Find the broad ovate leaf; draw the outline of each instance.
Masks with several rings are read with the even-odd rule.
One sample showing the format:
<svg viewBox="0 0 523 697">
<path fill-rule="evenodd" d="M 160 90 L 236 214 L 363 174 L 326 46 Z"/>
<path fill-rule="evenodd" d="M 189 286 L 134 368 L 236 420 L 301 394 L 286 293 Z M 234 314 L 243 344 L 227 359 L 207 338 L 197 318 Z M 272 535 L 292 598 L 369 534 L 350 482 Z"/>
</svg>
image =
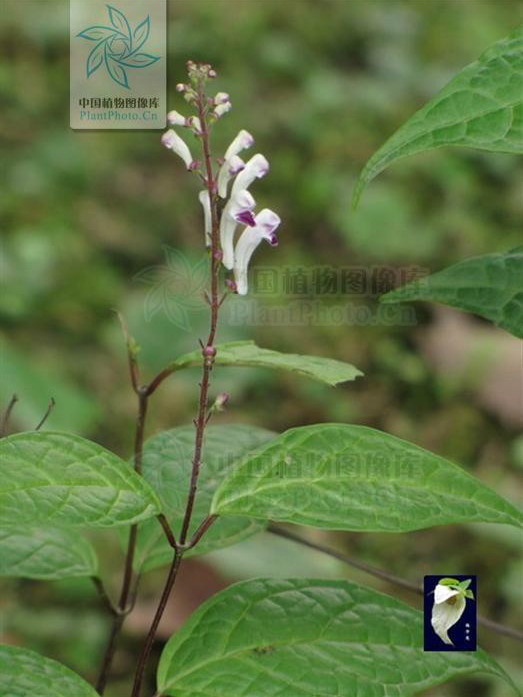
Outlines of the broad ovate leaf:
<svg viewBox="0 0 523 697">
<path fill-rule="evenodd" d="M 459 466 L 402 439 L 368 427 L 342 424 L 320 424 L 291 429 L 237 463 L 215 494 L 211 512 L 221 515 L 240 515 L 339 530 L 400 532 L 425 528 L 435 525 L 464 522 L 483 522 L 504 523 L 523 528 L 523 513 Z"/>
<path fill-rule="evenodd" d="M 439 302 L 461 310 L 477 314 L 493 322 L 518 338 L 523 338 L 523 246 L 505 253 L 495 253 L 467 259 L 431 275 L 424 277 L 388 293 L 381 297 L 381 302 L 390 303 L 406 301 L 423 300 Z"/>
<path fill-rule="evenodd" d="M 17 647 L 5 645 L 0 645 L 0 696 L 5 697 L 99 697 L 94 689 L 78 675 L 58 662 L 44 657 L 35 652 Z"/>
<path fill-rule="evenodd" d="M 194 447 L 195 430 L 193 426 L 184 426 L 160 433 L 147 440 L 144 447 L 142 467 L 143 475 L 160 498 L 163 510 L 176 534 L 180 530 L 184 514 L 191 473 Z M 209 513 L 211 499 L 217 487 L 227 475 L 233 463 L 250 451 L 274 438 L 275 434 L 265 429 L 244 425 L 211 425 L 206 428 L 203 447 L 202 462 L 190 533 L 194 532 L 196 528 Z M 262 530 L 265 526 L 263 522 L 242 516 L 230 516 L 216 520 L 197 546 L 186 555 L 199 554 L 231 545 Z M 156 520 L 146 522 L 139 527 L 135 560 L 137 570 L 146 571 L 170 563 L 172 559 L 172 550 L 166 541 L 164 532 Z"/>
<path fill-rule="evenodd" d="M 160 511 L 159 500 L 146 481 L 135 473 L 130 465 L 103 447 L 86 439 L 66 433 L 40 431 L 19 433 L 0 440 L 0 525 L 26 525 L 106 527 L 129 524 L 152 517 Z"/>
<path fill-rule="evenodd" d="M 315 356 L 282 353 L 275 351 L 258 347 L 253 341 L 236 341 L 217 345 L 215 364 L 225 366 L 264 367 L 287 370 L 329 385 L 334 386 L 344 382 L 353 380 L 364 373 L 350 364 L 337 360 Z M 201 350 L 180 356 L 171 366 L 175 370 L 193 366 L 200 366 L 202 362 Z"/>
<path fill-rule="evenodd" d="M 358 201 L 365 186 L 384 169 L 395 160 L 426 150 L 452 145 L 508 153 L 523 153 L 523 28 L 520 28 L 485 51 L 478 60 L 469 65 L 460 72 L 430 101 L 410 118 L 367 162 L 358 179 L 354 192 L 354 205 Z"/>
<path fill-rule="evenodd" d="M 158 694 L 176 697 L 273 697 L 338 697 L 342 696 L 373 697 L 382 696 L 407 697 L 460 676 L 481 673 L 495 675 L 508 683 L 517 691 L 510 678 L 498 664 L 483 651 L 446 653 L 424 652 L 422 646 L 423 622 L 421 613 L 393 598 L 344 580 L 282 579 L 257 579 L 236 584 L 217 594 L 203 604 L 168 642 L 162 654 L 157 674 Z"/>
<path fill-rule="evenodd" d="M 0 532 L 0 576 L 11 576 L 47 580 L 55 580 L 63 578 L 85 576 L 95 576 L 99 567 L 95 551 L 89 542 L 75 531 L 42 527 L 1 527 Z"/>
</svg>

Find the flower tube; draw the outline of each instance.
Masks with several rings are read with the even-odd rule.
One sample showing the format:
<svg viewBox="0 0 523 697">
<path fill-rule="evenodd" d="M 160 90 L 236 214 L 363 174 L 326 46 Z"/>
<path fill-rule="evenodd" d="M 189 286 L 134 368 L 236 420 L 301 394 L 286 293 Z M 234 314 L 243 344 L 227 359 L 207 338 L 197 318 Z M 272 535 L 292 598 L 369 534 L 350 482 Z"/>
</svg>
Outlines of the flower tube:
<svg viewBox="0 0 523 697">
<path fill-rule="evenodd" d="M 232 109 L 232 104 L 229 102 L 224 102 L 226 103 L 219 104 L 214 108 L 213 113 L 216 118 L 219 118 Z"/>
<path fill-rule="evenodd" d="M 212 243 L 212 220 L 210 200 L 209 194 L 207 190 L 202 190 L 199 195 L 199 200 L 202 205 L 204 214 L 205 242 L 207 247 L 210 247 Z"/>
<path fill-rule="evenodd" d="M 245 130 L 241 130 L 234 139 L 229 146 L 225 153 L 224 158 L 226 160 L 230 160 L 234 155 L 238 155 L 239 152 L 252 146 L 254 142 L 254 139 L 250 133 Z"/>
<path fill-rule="evenodd" d="M 182 126 L 186 126 L 186 118 L 176 110 L 171 110 L 167 115 L 167 119 L 169 124 L 173 126 L 177 125 Z"/>
<path fill-rule="evenodd" d="M 176 134 L 174 130 L 170 129 L 162 135 L 161 142 L 165 147 L 174 152 L 183 160 L 186 166 L 187 170 L 191 170 L 193 166 L 194 161 L 188 147 L 184 141 Z"/>
<path fill-rule="evenodd" d="M 226 198 L 228 183 L 232 177 L 233 177 L 245 168 L 245 163 L 239 156 L 234 155 L 229 159 L 224 162 L 220 169 L 217 180 L 218 193 L 221 198 Z"/>
<path fill-rule="evenodd" d="M 220 225 L 220 244 L 223 255 L 222 262 L 227 269 L 232 270 L 234 263 L 234 236 L 238 223 L 249 226 L 255 226 L 255 219 L 252 212 L 255 206 L 255 201 L 251 194 L 246 190 L 242 190 L 233 195 L 223 210 Z"/>
<path fill-rule="evenodd" d="M 241 235 L 234 251 L 234 276 L 238 294 L 243 295 L 247 294 L 248 288 L 248 266 L 252 255 L 262 240 L 266 240 L 272 246 L 276 246 L 278 242 L 275 231 L 281 223 L 281 219 L 276 213 L 269 209 L 263 209 L 255 218 L 255 226 L 251 228 L 246 228 Z"/>
<path fill-rule="evenodd" d="M 247 162 L 244 168 L 235 179 L 231 192 L 231 197 L 239 190 L 247 189 L 255 179 L 263 177 L 269 171 L 269 164 L 266 158 L 260 154 L 256 154 Z"/>
</svg>

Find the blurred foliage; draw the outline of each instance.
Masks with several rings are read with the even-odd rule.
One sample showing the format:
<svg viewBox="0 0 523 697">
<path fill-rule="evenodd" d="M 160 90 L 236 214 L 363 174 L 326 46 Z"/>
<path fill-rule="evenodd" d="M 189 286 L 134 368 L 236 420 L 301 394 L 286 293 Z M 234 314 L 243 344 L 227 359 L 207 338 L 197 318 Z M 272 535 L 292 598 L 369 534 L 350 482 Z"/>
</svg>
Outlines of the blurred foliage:
<svg viewBox="0 0 523 697">
<path fill-rule="evenodd" d="M 356 213 L 350 210 L 351 187 L 363 163 L 384 140 L 458 70 L 522 21 L 523 9 L 519 0 L 169 0 L 169 106 L 183 111 L 184 104 L 174 90 L 188 59 L 210 61 L 220 73 L 215 88 L 230 92 L 234 108 L 215 130 L 215 154 L 221 153 L 239 128 L 248 128 L 271 163 L 271 173 L 253 189 L 260 207 L 273 207 L 283 218 L 279 249 L 260 248 L 255 263 L 278 268 L 319 265 L 440 269 L 466 256 L 505 250 L 521 243 L 521 160 L 516 157 L 454 149 L 433 151 L 396 164 L 368 188 Z M 181 352 L 192 350 L 208 324 L 204 312 L 191 314 L 191 333 L 176 327 L 160 312 L 147 322 L 143 311 L 147 289 L 134 278 L 143 268 L 164 263 L 162 244 L 182 250 L 194 264 L 200 259 L 201 225 L 196 183 L 160 144 L 158 131 L 73 131 L 69 129 L 68 3 L 64 0 L 2 0 L 0 81 L 2 162 L 1 223 L 3 231 L 1 317 L 3 327 L 1 400 L 5 403 L 15 391 L 20 399 L 13 412 L 12 429 L 34 428 L 52 395 L 58 401 L 46 427 L 75 430 L 128 457 L 131 447 L 135 404 L 128 382 L 125 352 L 114 309 L 122 311 L 140 345 L 144 375 L 150 375 Z M 512 500 L 521 497 L 522 446 L 520 424 L 506 421 L 480 400 L 485 352 L 495 361 L 500 334 L 493 329 L 473 365 L 463 364 L 456 373 L 436 368 L 422 340 L 439 327 L 433 307 L 417 305 L 415 326 L 370 321 L 378 303 L 374 293 L 350 299 L 367 313 L 362 321 L 264 324 L 245 321 L 220 328 L 220 341 L 252 337 L 263 347 L 343 358 L 363 369 L 367 377 L 335 390 L 291 376 L 263 370 L 225 369 L 216 373 L 212 390 L 231 392 L 231 406 L 221 420 L 247 422 L 275 430 L 320 421 L 360 422 L 387 430 L 460 462 Z M 335 535 L 335 542 L 363 559 L 415 579 L 426 573 L 478 573 L 481 612 L 501 621 L 514 622 L 523 601 L 517 580 L 522 568 L 512 538 L 479 528 L 451 527 L 401 535 Z M 107 623 L 91 590 L 81 581 L 53 584 L 10 581 L 3 584 L 5 636 L 60 659 L 92 678 L 93 659 L 102 649 Z M 174 376 L 158 393 L 150 409 L 149 434 L 190 421 L 196 406 L 196 370 Z M 109 697 L 122 696 L 140 637 L 127 633 L 117 658 L 115 683 Z M 248 575 L 250 554 L 253 573 L 260 573 L 259 553 L 251 546 L 242 561 L 226 550 L 217 568 L 228 580 Z M 439 687 L 437 695 L 501 697 L 504 688 L 482 679 Z M 480 642 L 514 672 L 518 645 L 481 630 Z M 115 549 L 102 540 L 100 549 L 109 566 L 107 583 L 115 593 L 120 561 Z M 143 581 L 145 597 L 154 597 L 163 576 L 155 573 Z M 263 306 L 282 306 L 288 301 L 282 296 L 258 301 Z M 277 552 L 264 563 L 268 573 L 278 566 Z M 238 301 L 234 298 L 223 314 L 232 319 Z M 347 575 L 377 586 L 375 582 L 346 570 Z M 304 559 L 296 560 L 296 574 L 303 573 Z M 324 568 L 310 555 L 317 576 Z"/>
</svg>

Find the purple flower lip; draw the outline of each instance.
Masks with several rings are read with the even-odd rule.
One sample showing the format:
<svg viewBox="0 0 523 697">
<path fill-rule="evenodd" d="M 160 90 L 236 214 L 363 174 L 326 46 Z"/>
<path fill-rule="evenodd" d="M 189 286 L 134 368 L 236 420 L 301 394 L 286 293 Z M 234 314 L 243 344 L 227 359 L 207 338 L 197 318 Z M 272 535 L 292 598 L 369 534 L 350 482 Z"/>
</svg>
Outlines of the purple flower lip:
<svg viewBox="0 0 523 697">
<path fill-rule="evenodd" d="M 253 215 L 251 211 L 246 210 L 238 212 L 234 217 L 236 221 L 250 227 L 255 227 L 256 223 Z"/>
<path fill-rule="evenodd" d="M 272 233 L 269 238 L 268 241 L 271 246 L 277 246 L 278 244 L 278 239 L 276 235 L 277 234 Z"/>
</svg>

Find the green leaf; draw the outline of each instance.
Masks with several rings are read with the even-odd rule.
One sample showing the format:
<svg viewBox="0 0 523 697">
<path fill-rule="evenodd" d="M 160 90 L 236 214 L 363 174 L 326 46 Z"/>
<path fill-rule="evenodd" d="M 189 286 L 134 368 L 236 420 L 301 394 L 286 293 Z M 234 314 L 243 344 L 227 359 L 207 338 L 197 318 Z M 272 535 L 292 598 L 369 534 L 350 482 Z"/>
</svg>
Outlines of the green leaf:
<svg viewBox="0 0 523 697">
<path fill-rule="evenodd" d="M 194 446 L 194 426 L 184 426 L 161 433 L 149 439 L 144 446 L 142 469 L 144 477 L 158 494 L 162 504 L 162 508 L 176 534 L 180 530 L 184 514 L 190 479 Z M 211 425 L 206 428 L 204 442 L 202 464 L 190 531 L 190 535 L 208 514 L 212 497 L 218 485 L 226 475 L 234 462 L 248 452 L 272 439 L 276 435 L 268 430 L 245 425 Z M 200 554 L 231 545 L 265 528 L 265 523 L 244 517 L 234 516 L 216 520 L 196 547 L 186 554 Z M 172 550 L 166 541 L 164 532 L 156 520 L 146 522 L 139 527 L 135 560 L 136 570 L 146 571 L 170 563 L 172 559 Z"/>
<path fill-rule="evenodd" d="M 216 364 L 226 366 L 242 366 L 265 367 L 288 370 L 332 386 L 354 379 L 364 374 L 352 365 L 332 359 L 294 354 L 285 354 L 259 347 L 252 341 L 236 341 L 217 345 Z M 201 365 L 202 361 L 201 351 L 197 350 L 179 357 L 171 366 L 174 370 Z"/>
<path fill-rule="evenodd" d="M 479 59 L 462 70 L 430 101 L 410 118 L 367 162 L 358 179 L 353 196 L 353 204 L 356 205 L 365 186 L 394 160 L 426 150 L 451 145 L 510 153 L 523 153 L 523 29 L 520 28 L 485 51 Z"/>
<path fill-rule="evenodd" d="M 450 577 L 446 577 L 439 580 L 438 583 L 439 585 L 450 586 L 459 586 L 460 584 L 459 580 Z"/>
<path fill-rule="evenodd" d="M 6 527 L 0 529 L 0 576 L 12 576 L 46 580 L 53 580 L 70 577 L 87 576 L 96 576 L 98 568 L 97 557 L 90 543 L 76 532 L 63 529 L 42 528 L 36 527 L 30 528 Z"/>
<path fill-rule="evenodd" d="M 76 526 L 105 527 L 128 524 L 149 518 L 159 512 L 159 501 L 146 482 L 124 461 L 99 445 L 77 436 L 63 433 L 41 431 L 20 433 L 0 440 L 0 525 L 33 525 L 44 523 L 54 526 Z"/>
<path fill-rule="evenodd" d="M 238 463 L 216 492 L 212 505 L 212 513 L 223 515 L 233 514 L 301 524 L 330 529 L 399 532 L 421 529 L 436 525 L 469 521 L 503 523 L 523 527 L 523 513 L 486 486 L 456 465 L 415 445 L 380 431 L 362 426 L 338 424 L 319 424 L 289 430 Z"/>
<path fill-rule="evenodd" d="M 468 589 L 466 590 L 465 591 L 465 597 L 469 598 L 470 599 L 474 600 L 475 598 L 473 591 L 472 591 Z"/>
<path fill-rule="evenodd" d="M 12 646 L 0 645 L 0 694 L 5 697 L 98 697 L 94 689 L 79 676 L 69 669 L 55 661 L 44 657 L 32 651 Z"/>
<path fill-rule="evenodd" d="M 517 337 L 523 338 L 523 246 L 505 253 L 496 253 L 467 259 L 429 276 L 424 277 L 386 294 L 379 299 L 383 302 L 388 303 L 417 300 L 428 300 L 443 303 L 452 307 L 474 313 L 492 321 Z"/>
<path fill-rule="evenodd" d="M 422 650 L 423 622 L 421 613 L 393 598 L 344 580 L 278 579 L 260 579 L 238 583 L 217 594 L 203 604 L 168 642 L 162 654 L 157 675 L 158 693 L 175 697 L 243 697 L 247 695 L 289 697 L 337 697 L 341 696 L 374 697 L 381 695 L 406 697 L 459 676 L 477 673 L 488 673 L 500 677 L 517 690 L 510 678 L 496 662 L 480 649 L 475 652 L 426 652 Z"/>
<path fill-rule="evenodd" d="M 466 579 L 458 584 L 461 589 L 465 590 L 469 587 L 471 583 L 471 579 Z"/>
</svg>

